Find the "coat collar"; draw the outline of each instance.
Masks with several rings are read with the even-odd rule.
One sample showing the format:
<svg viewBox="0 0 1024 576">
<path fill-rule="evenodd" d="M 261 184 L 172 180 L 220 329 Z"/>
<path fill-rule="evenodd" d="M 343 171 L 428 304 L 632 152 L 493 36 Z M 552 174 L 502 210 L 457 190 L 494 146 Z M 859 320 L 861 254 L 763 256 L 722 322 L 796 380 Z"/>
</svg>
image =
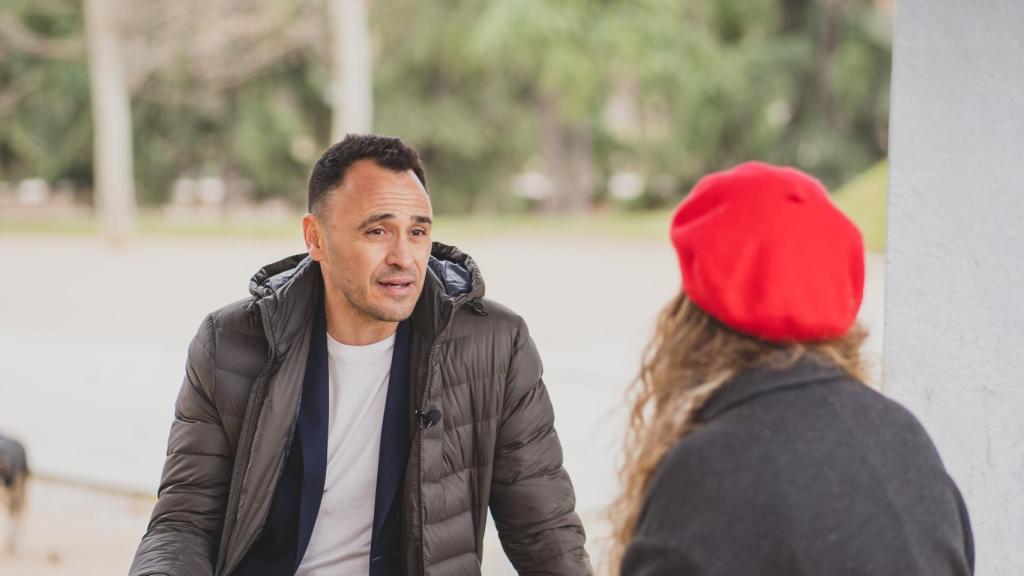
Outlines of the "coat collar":
<svg viewBox="0 0 1024 576">
<path fill-rule="evenodd" d="M 725 383 L 706 403 L 700 411 L 699 419 L 706 422 L 737 406 L 745 403 L 763 395 L 802 386 L 825 383 L 847 377 L 840 367 L 823 359 L 808 356 L 787 367 L 760 366 L 744 371 Z"/>
</svg>

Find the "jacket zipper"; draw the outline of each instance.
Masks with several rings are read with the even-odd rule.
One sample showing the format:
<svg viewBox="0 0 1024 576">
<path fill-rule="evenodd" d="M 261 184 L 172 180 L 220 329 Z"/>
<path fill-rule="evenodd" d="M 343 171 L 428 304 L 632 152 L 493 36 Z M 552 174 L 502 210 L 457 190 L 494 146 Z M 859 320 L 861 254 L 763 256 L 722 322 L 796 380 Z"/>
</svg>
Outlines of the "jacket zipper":
<svg viewBox="0 0 1024 576">
<path fill-rule="evenodd" d="M 417 489 L 419 502 L 420 526 L 420 544 L 419 548 L 422 572 L 423 576 L 427 576 L 427 564 L 425 556 L 425 507 L 423 490 L 424 476 L 423 448 L 424 444 L 424 428 L 421 424 L 418 436 L 418 485 Z M 424 391 L 419 407 L 418 414 L 424 413 L 429 398 L 433 372 L 432 367 L 435 354 L 441 340 L 450 327 L 458 307 L 453 303 L 447 322 L 432 344 L 428 355 L 427 374 Z"/>
</svg>

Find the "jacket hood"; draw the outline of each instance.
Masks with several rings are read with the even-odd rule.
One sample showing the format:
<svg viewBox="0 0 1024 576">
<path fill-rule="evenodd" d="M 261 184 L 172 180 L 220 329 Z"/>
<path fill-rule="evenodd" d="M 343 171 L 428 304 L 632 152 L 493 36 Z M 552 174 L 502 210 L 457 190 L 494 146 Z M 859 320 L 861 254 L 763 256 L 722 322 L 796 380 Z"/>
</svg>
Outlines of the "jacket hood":
<svg viewBox="0 0 1024 576">
<path fill-rule="evenodd" d="M 479 269 L 474 260 L 456 247 L 434 242 L 428 265 L 429 270 L 427 283 L 431 283 L 430 274 L 432 272 L 444 295 L 454 300 L 463 301 L 478 301 L 484 297 L 485 291 L 485 285 Z"/>
<path fill-rule="evenodd" d="M 312 260 L 306 253 L 291 256 L 261 267 L 251 278 L 249 284 L 249 290 L 251 295 L 258 299 L 269 297 L 279 291 L 294 278 L 301 269 L 309 266 Z"/>
</svg>

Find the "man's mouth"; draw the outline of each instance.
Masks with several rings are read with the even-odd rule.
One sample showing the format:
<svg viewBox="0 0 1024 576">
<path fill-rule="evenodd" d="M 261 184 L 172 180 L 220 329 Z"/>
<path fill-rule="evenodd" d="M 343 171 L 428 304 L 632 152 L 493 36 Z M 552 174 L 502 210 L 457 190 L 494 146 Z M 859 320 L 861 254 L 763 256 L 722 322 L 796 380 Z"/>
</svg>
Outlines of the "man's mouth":
<svg viewBox="0 0 1024 576">
<path fill-rule="evenodd" d="M 380 286 L 390 293 L 399 295 L 404 294 L 411 290 L 415 283 L 415 280 L 399 279 L 390 279 L 388 280 L 379 281 L 378 284 Z"/>
</svg>

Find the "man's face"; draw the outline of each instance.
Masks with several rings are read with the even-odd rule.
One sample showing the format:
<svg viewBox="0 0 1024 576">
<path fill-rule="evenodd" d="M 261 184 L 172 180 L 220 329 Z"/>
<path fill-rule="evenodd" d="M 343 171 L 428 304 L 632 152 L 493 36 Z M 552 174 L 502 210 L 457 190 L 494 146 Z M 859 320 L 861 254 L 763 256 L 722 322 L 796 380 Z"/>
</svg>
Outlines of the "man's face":
<svg viewBox="0 0 1024 576">
<path fill-rule="evenodd" d="M 321 263 L 327 287 L 343 298 L 328 298 L 343 308 L 342 314 L 371 325 L 380 322 L 400 322 L 411 315 L 422 289 L 431 248 L 432 211 L 429 197 L 413 171 L 397 172 L 378 166 L 373 160 L 359 160 L 349 168 L 341 184 L 326 196 L 321 215 L 305 222 L 307 244 L 311 256 Z M 313 232 L 320 238 L 310 238 Z"/>
</svg>

